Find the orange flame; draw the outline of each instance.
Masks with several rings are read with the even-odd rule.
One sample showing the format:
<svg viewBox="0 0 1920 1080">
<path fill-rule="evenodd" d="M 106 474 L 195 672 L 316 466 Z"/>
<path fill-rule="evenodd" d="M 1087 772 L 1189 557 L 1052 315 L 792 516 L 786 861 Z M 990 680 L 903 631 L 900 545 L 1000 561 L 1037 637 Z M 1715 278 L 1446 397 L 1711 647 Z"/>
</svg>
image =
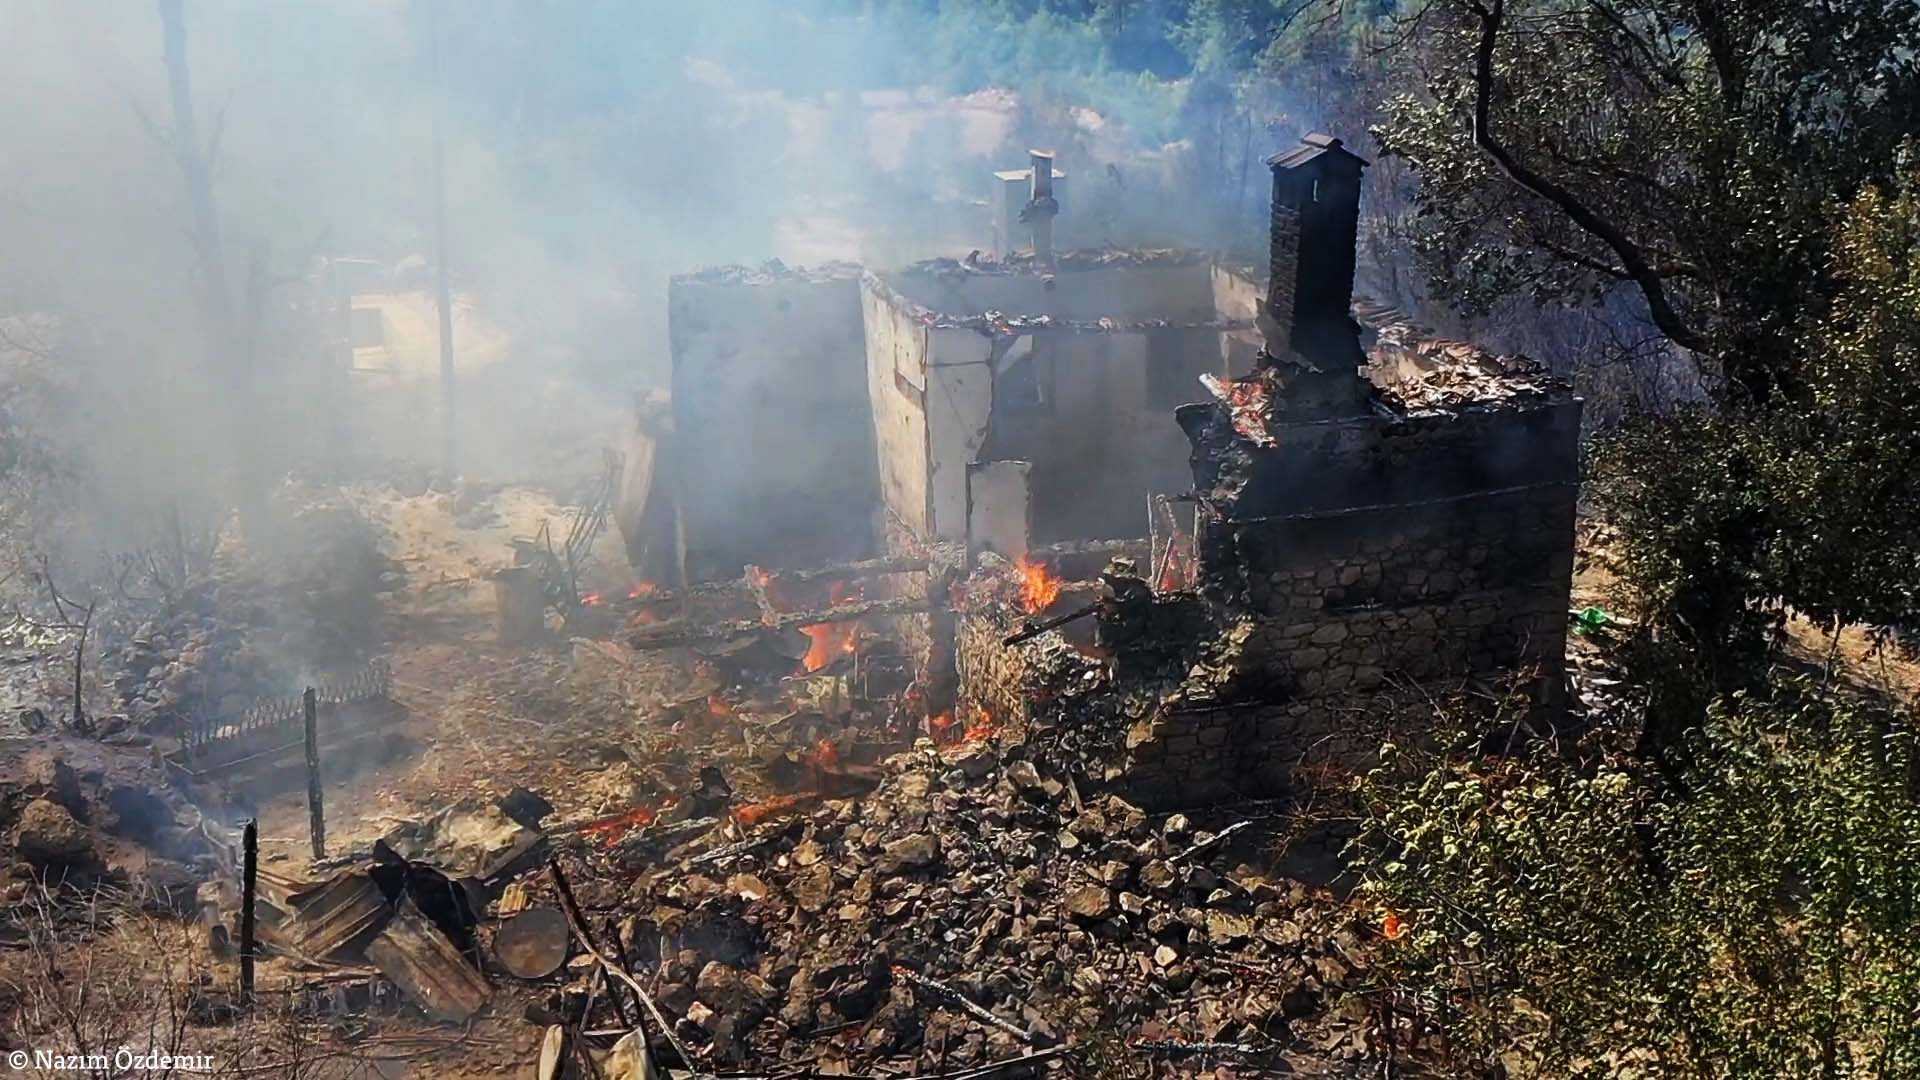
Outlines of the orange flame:
<svg viewBox="0 0 1920 1080">
<path fill-rule="evenodd" d="M 592 606 L 596 606 L 603 603 L 604 599 L 601 594 L 597 593 L 588 593 L 581 596 L 580 601 L 583 605 Z"/>
<path fill-rule="evenodd" d="M 1388 910 L 1382 920 L 1382 934 L 1388 941 L 1397 940 L 1404 936 L 1406 932 L 1405 924 L 1398 914 Z"/>
<path fill-rule="evenodd" d="M 992 739 L 997 729 L 997 725 L 992 716 L 985 708 L 976 704 L 974 708 L 975 714 L 965 729 L 963 741 L 971 742 Z"/>
<path fill-rule="evenodd" d="M 1051 606 L 1057 599 L 1063 584 L 1062 580 L 1055 576 L 1045 564 L 1023 557 L 1016 563 L 1021 576 L 1021 604 L 1027 613 L 1039 613 Z"/>
<path fill-rule="evenodd" d="M 851 623 L 817 624 L 801 628 L 811 640 L 811 645 L 802 662 L 803 669 L 807 672 L 815 672 L 825 667 L 840 655 L 853 651 L 853 637 L 856 628 Z"/>
<path fill-rule="evenodd" d="M 950 733 L 955 723 L 955 717 L 951 711 L 946 711 L 928 718 L 928 732 L 931 738 L 938 744 L 944 744 L 951 741 Z"/>
<path fill-rule="evenodd" d="M 730 717 L 736 715 L 736 711 L 732 704 L 717 692 L 710 695 L 708 699 L 708 709 L 710 714 L 715 717 Z"/>
<path fill-rule="evenodd" d="M 855 622 L 810 624 L 800 628 L 810 639 L 810 647 L 802 662 L 803 672 L 814 672 L 826 667 L 840 656 L 854 651 L 858 628 Z M 862 593 L 857 585 L 850 586 L 846 583 L 836 583 L 830 592 L 830 606 L 859 599 Z"/>
<path fill-rule="evenodd" d="M 631 587 L 628 593 L 628 598 L 636 600 L 648 598 L 660 590 L 657 582 L 643 580 Z"/>
</svg>

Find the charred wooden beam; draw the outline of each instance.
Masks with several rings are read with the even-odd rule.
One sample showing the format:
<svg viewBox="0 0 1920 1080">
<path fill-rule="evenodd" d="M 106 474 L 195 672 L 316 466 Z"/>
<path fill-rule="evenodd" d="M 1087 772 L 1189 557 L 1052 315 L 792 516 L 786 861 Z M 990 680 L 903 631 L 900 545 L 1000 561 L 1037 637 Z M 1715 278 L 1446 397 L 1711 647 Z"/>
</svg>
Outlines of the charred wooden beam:
<svg viewBox="0 0 1920 1080">
<path fill-rule="evenodd" d="M 1065 541 L 1031 548 L 1029 557 L 1041 557 L 1101 554 L 1136 554 L 1151 551 L 1151 541 L 1146 539 Z"/>
<path fill-rule="evenodd" d="M 243 1006 L 252 1007 L 257 950 L 255 906 L 256 902 L 258 869 L 257 846 L 258 831 L 257 820 L 250 820 L 244 825 L 243 838 L 242 888 L 240 935 L 240 995 Z"/>
<path fill-rule="evenodd" d="M 917 598 L 896 598 L 853 603 L 812 611 L 781 613 L 770 619 L 751 619 L 699 624 L 678 620 L 651 625 L 635 630 L 628 641 L 633 648 L 644 650 L 715 641 L 813 625 L 851 621 L 867 617 L 927 613 L 935 608 L 928 600 Z"/>
<path fill-rule="evenodd" d="M 842 563 L 792 571 L 774 571 L 775 580 L 799 583 L 852 579 L 889 574 L 920 572 L 928 570 L 932 560 L 927 556 L 892 556 Z"/>
<path fill-rule="evenodd" d="M 628 598 L 626 604 L 637 607 L 676 602 L 683 596 L 722 596 L 746 593 L 759 597 L 768 582 L 808 583 L 818 581 L 848 580 L 890 574 L 923 572 L 929 569 L 932 560 L 926 556 L 891 556 L 864 560 L 830 564 L 797 570 L 762 570 L 763 577 L 757 577 L 753 566 L 740 578 L 692 584 L 684 590 L 657 589 L 642 596 Z"/>
<path fill-rule="evenodd" d="M 1020 631 L 1002 639 L 1002 646 L 1016 645 L 1035 638 L 1048 631 L 1085 617 L 1095 614 L 1099 609 L 1100 603 L 1096 601 L 1064 614 L 1040 621 L 1028 621 Z"/>
</svg>

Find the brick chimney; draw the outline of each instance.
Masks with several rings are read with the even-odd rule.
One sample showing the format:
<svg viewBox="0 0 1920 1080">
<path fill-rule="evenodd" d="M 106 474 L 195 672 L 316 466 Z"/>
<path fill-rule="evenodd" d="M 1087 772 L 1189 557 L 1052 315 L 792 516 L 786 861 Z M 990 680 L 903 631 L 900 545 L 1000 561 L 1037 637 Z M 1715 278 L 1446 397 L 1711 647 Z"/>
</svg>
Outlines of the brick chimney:
<svg viewBox="0 0 1920 1080">
<path fill-rule="evenodd" d="M 1358 205 L 1362 172 L 1369 163 L 1345 149 L 1340 138 L 1309 133 L 1298 148 L 1267 158 L 1273 177 L 1268 296 L 1260 322 L 1266 339 L 1266 362 L 1298 371 L 1289 384 L 1290 411 L 1334 414 L 1365 411 L 1367 386 L 1358 369 L 1366 360 L 1359 343 L 1360 328 L 1350 313 L 1356 257 Z"/>
</svg>

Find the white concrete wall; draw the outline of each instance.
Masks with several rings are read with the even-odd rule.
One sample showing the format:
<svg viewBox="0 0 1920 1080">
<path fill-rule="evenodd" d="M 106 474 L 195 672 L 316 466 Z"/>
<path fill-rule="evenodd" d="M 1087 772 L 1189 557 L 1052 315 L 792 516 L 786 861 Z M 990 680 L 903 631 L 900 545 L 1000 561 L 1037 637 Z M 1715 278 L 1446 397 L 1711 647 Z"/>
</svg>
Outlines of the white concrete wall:
<svg viewBox="0 0 1920 1080">
<path fill-rule="evenodd" d="M 885 512 L 916 535 L 925 537 L 929 526 L 927 428 L 924 394 L 926 382 L 927 328 L 869 289 L 861 289 L 871 426 L 876 447 L 878 485 Z"/>
<path fill-rule="evenodd" d="M 967 539 L 967 465 L 977 460 L 989 429 L 994 375 L 992 365 L 993 340 L 973 331 L 949 328 L 929 330 L 927 411 L 928 427 L 928 480 L 931 515 L 929 531 L 940 539 L 961 542 Z"/>
<path fill-rule="evenodd" d="M 674 409 L 678 427 L 677 461 L 688 503 L 689 556 L 699 576 L 737 573 L 740 560 L 770 565 L 801 565 L 862 555 L 869 551 L 875 461 L 869 413 L 859 279 L 851 275 L 821 278 L 797 275 L 753 283 L 676 279 L 669 288 L 669 325 L 674 365 Z"/>
<path fill-rule="evenodd" d="M 1215 308 L 1224 319 L 1255 319 L 1265 291 L 1263 283 L 1248 275 L 1226 267 L 1214 266 L 1211 277 Z M 1257 328 L 1223 333 L 1221 341 L 1226 373 L 1235 376 L 1243 376 L 1251 371 L 1254 357 L 1264 341 Z"/>
<path fill-rule="evenodd" d="M 1207 328 L 1093 333 L 1061 330 L 995 337 L 967 328 L 930 326 L 869 289 L 863 292 L 869 376 L 883 499 L 896 518 L 920 536 L 962 541 L 968 539 L 968 466 L 984 461 L 1029 461 L 1034 541 L 1145 536 L 1147 494 L 1186 491 L 1191 483 L 1188 442 L 1172 418 L 1175 405 L 1206 398 L 1196 376 L 1225 370 L 1223 334 Z M 881 275 L 882 281 L 909 298 L 947 315 L 1043 308 L 1076 321 L 1164 319 L 1175 323 L 1249 317 L 1260 292 L 1248 285 L 1243 309 L 1215 312 L 1216 276 L 1208 265 L 1136 266 L 1063 273 L 1053 293 L 1032 276 L 977 275 L 945 284 L 925 275 Z M 1048 407 L 1036 412 L 995 407 L 995 383 L 1039 339 L 1053 354 Z M 1230 280 L 1228 300 L 1237 302 L 1240 286 Z M 903 276 L 922 291 L 916 296 L 903 289 Z"/>
</svg>

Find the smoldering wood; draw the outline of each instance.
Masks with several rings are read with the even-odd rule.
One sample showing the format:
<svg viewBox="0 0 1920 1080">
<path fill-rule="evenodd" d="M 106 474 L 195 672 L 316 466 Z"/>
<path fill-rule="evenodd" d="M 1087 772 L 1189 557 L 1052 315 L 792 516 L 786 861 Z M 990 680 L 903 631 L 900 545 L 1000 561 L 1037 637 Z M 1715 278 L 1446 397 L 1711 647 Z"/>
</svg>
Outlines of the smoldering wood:
<svg viewBox="0 0 1920 1080">
<path fill-rule="evenodd" d="M 1029 553 L 1030 557 L 1049 557 L 1073 555 L 1118 554 L 1139 555 L 1151 551 L 1151 542 L 1144 539 L 1066 541 L 1033 547 Z"/>
<path fill-rule="evenodd" d="M 82 696 L 83 668 L 86 645 L 97 602 L 89 601 L 80 625 L 75 654 L 73 682 L 72 719 L 72 726 L 75 731 L 84 733 L 89 729 L 84 713 Z"/>
<path fill-rule="evenodd" d="M 630 647 L 642 650 L 657 649 L 704 642 L 721 641 L 765 632 L 792 629 L 805 626 L 851 621 L 874 616 L 922 614 L 935 610 L 935 605 L 924 599 L 908 597 L 860 602 L 820 610 L 779 614 L 770 620 L 738 620 L 694 625 L 680 619 L 635 630 L 629 640 Z"/>
<path fill-rule="evenodd" d="M 814 568 L 789 571 L 776 571 L 775 580 L 799 583 L 851 579 L 888 574 L 919 572 L 929 569 L 931 559 L 926 556 L 903 555 L 883 557 L 840 563 L 830 563 Z"/>
<path fill-rule="evenodd" d="M 325 831 L 323 801 L 317 731 L 317 691 L 311 686 L 305 689 L 302 699 L 304 732 L 304 743 L 311 846 L 314 860 L 319 861 L 325 859 Z"/>
<path fill-rule="evenodd" d="M 931 559 L 924 556 L 893 556 L 848 562 L 823 564 L 817 567 L 795 570 L 765 570 L 769 582 L 808 583 L 822 581 L 853 580 L 882 575 L 921 572 L 929 570 Z M 624 603 L 637 607 L 678 603 L 682 597 L 728 596 L 743 593 L 754 594 L 760 587 L 750 573 L 741 577 L 691 584 L 685 589 L 656 589 L 641 596 L 629 597 Z"/>
</svg>

